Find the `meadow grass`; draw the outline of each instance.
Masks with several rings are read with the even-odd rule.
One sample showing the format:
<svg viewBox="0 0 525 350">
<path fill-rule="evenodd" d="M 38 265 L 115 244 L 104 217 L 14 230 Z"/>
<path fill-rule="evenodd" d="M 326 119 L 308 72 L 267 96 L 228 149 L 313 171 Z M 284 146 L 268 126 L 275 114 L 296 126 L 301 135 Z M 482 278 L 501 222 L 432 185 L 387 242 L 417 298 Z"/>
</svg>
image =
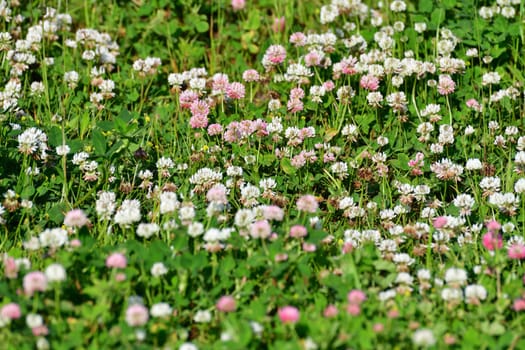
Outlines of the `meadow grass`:
<svg viewBox="0 0 525 350">
<path fill-rule="evenodd" d="M 525 8 L 519 0 L 367 1 L 353 0 L 313 1 L 144 1 L 90 0 L 28 1 L 0 1 L 0 51 L 3 88 L 0 93 L 0 249 L 3 270 L 0 280 L 0 349 L 286 349 L 525 348 L 524 330 L 525 188 L 524 80 Z"/>
</svg>

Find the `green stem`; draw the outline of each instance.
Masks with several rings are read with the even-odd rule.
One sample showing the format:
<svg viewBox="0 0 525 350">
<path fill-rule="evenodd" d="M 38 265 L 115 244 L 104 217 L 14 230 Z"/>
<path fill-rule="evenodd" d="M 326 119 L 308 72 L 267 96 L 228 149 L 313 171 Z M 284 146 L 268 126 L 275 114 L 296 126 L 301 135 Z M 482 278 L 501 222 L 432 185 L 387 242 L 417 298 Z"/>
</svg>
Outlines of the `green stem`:
<svg viewBox="0 0 525 350">
<path fill-rule="evenodd" d="M 61 319 L 60 306 L 60 286 L 57 284 L 54 289 L 55 295 L 55 314 L 57 318 L 57 319 Z"/>
<path fill-rule="evenodd" d="M 449 123 L 451 127 L 453 124 L 453 118 L 450 104 L 449 100 L 449 96 L 448 95 L 444 96 L 446 97 L 446 103 L 449 114 L 450 121 Z"/>
</svg>

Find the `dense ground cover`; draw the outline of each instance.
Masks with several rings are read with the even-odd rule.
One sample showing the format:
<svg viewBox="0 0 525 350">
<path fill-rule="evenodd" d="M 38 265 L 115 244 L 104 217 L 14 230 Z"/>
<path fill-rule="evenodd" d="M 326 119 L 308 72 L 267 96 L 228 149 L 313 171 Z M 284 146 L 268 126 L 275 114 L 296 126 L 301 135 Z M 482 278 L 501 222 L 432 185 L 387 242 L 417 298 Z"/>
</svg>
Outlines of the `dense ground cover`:
<svg viewBox="0 0 525 350">
<path fill-rule="evenodd" d="M 0 93 L 0 256 L 0 348 L 15 349 L 131 348 L 188 349 L 259 349 L 524 348 L 525 272 L 525 187 L 524 78 L 525 8 L 516 0 L 480 1 L 284 1 L 59 1 L 55 2 L 2 0 L 0 4 L 0 49 L 3 88 Z"/>
</svg>

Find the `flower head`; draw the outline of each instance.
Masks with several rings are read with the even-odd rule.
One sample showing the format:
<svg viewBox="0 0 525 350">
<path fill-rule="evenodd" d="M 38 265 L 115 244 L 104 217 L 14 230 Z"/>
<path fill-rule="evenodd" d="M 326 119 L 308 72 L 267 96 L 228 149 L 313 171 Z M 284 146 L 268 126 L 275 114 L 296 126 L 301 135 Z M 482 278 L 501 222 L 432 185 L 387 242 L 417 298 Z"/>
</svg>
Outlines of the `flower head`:
<svg viewBox="0 0 525 350">
<path fill-rule="evenodd" d="M 15 303 L 8 303 L 3 306 L 0 310 L 0 315 L 1 317 L 6 318 L 10 320 L 17 319 L 21 317 L 21 310 L 19 305 Z"/>
<path fill-rule="evenodd" d="M 315 213 L 318 209 L 319 205 L 315 196 L 311 195 L 302 195 L 297 201 L 297 210 L 311 213 Z"/>
<path fill-rule="evenodd" d="M 145 306 L 138 304 L 130 305 L 126 311 L 125 319 L 128 325 L 133 327 L 136 326 L 142 326 L 147 323 L 149 317 L 148 310 Z"/>
<path fill-rule="evenodd" d="M 84 212 L 80 209 L 73 209 L 68 212 L 65 216 L 64 223 L 64 225 L 71 227 L 82 227 L 88 224 L 89 220 Z"/>
<path fill-rule="evenodd" d="M 435 344 L 436 340 L 432 331 L 428 329 L 419 329 L 413 334 L 412 338 L 413 342 L 416 346 L 429 347 Z"/>
<path fill-rule="evenodd" d="M 232 296 L 226 295 L 227 296 L 223 296 L 217 301 L 216 306 L 217 310 L 224 312 L 232 312 L 236 310 L 236 302 L 234 298 Z"/>
<path fill-rule="evenodd" d="M 61 282 L 65 280 L 66 278 L 66 272 L 65 268 L 59 263 L 55 263 L 48 266 L 45 271 L 45 277 L 46 275 L 48 281 L 51 282 Z"/>
<path fill-rule="evenodd" d="M 299 310 L 296 308 L 292 306 L 286 306 L 284 307 L 279 309 L 278 312 L 278 316 L 281 322 L 284 323 L 295 323 L 299 320 L 300 314 Z"/>
<path fill-rule="evenodd" d="M 491 231 L 489 231 L 483 236 L 482 241 L 483 246 L 488 250 L 492 251 L 496 249 L 500 249 L 503 245 L 502 237 L 498 234 Z"/>
<path fill-rule="evenodd" d="M 127 260 L 125 256 L 123 254 L 119 253 L 113 253 L 107 257 L 106 262 L 106 266 L 109 268 L 125 268 L 127 265 Z"/>
<path fill-rule="evenodd" d="M 23 284 L 25 295 L 31 296 L 37 291 L 45 291 L 47 288 L 47 284 L 48 282 L 46 276 L 43 272 L 37 271 L 33 271 L 35 272 L 31 272 L 24 276 Z"/>
<path fill-rule="evenodd" d="M 231 0 L 231 5 L 233 10 L 236 11 L 242 10 L 245 8 L 246 4 L 245 0 Z"/>
<path fill-rule="evenodd" d="M 366 295 L 363 291 L 359 290 L 353 290 L 348 293 L 347 298 L 349 303 L 352 304 L 360 305 L 362 302 L 366 300 Z"/>
</svg>

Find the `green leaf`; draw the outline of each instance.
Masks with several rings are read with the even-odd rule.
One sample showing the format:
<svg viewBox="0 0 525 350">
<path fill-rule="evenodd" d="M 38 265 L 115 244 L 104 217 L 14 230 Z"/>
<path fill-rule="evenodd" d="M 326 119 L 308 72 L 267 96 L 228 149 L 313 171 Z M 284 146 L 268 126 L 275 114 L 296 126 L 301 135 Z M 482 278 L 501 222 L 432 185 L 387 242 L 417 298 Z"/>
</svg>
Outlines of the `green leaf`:
<svg viewBox="0 0 525 350">
<path fill-rule="evenodd" d="M 273 164 L 273 163 L 276 159 L 275 155 L 271 153 L 270 153 L 263 155 L 259 160 L 262 165 L 269 166 Z"/>
<path fill-rule="evenodd" d="M 248 50 L 251 54 L 255 54 L 259 52 L 259 47 L 257 45 L 253 44 L 249 44 L 248 46 Z"/>
<path fill-rule="evenodd" d="M 299 261 L 297 265 L 297 270 L 301 273 L 302 277 L 308 278 L 312 276 L 312 272 L 308 265 L 309 264 L 305 261 Z"/>
<path fill-rule="evenodd" d="M 249 11 L 249 17 L 247 22 L 245 22 L 245 29 L 248 30 L 257 30 L 260 28 L 261 24 L 261 15 L 259 10 L 252 10 L 254 11 Z"/>
<path fill-rule="evenodd" d="M 328 142 L 334 138 L 338 133 L 338 130 L 334 128 L 329 128 L 327 129 L 326 129 L 324 137 L 324 142 Z"/>
<path fill-rule="evenodd" d="M 131 113 L 126 109 L 125 108 L 121 110 L 117 118 L 127 123 L 131 121 L 133 117 Z"/>
<path fill-rule="evenodd" d="M 480 345 L 480 340 L 481 340 L 478 332 L 474 328 L 470 328 L 464 333 L 463 337 L 463 341 L 473 347 L 477 345 Z"/>
<path fill-rule="evenodd" d="M 442 2 L 443 6 L 447 9 L 451 9 L 455 7 L 457 3 L 457 1 L 455 0 L 442 0 Z"/>
<path fill-rule="evenodd" d="M 127 132 L 128 128 L 127 123 L 123 121 L 119 118 L 116 118 L 114 121 L 114 126 L 117 131 L 124 134 Z"/>
<path fill-rule="evenodd" d="M 511 23 L 507 28 L 507 33 L 515 37 L 519 36 L 521 33 L 521 25 L 518 23 Z M 508 66 L 513 66 L 511 65 L 510 65 Z"/>
<path fill-rule="evenodd" d="M 374 267 L 376 270 L 393 272 L 396 271 L 396 268 L 394 263 L 384 260 L 378 260 L 373 263 Z"/>
<path fill-rule="evenodd" d="M 114 123 L 112 121 L 108 121 L 104 120 L 105 121 L 100 121 L 96 123 L 97 128 L 101 130 L 102 131 L 112 131 L 114 127 Z"/>
<path fill-rule="evenodd" d="M 195 24 L 195 29 L 196 27 L 197 32 L 202 33 L 208 31 L 209 27 L 209 26 L 208 22 L 204 21 L 200 21 Z"/>
<path fill-rule="evenodd" d="M 491 48 L 490 53 L 493 58 L 497 58 L 507 50 L 505 47 L 500 47 L 497 45 L 496 45 Z"/>
<path fill-rule="evenodd" d="M 431 0 L 420 0 L 419 3 L 419 8 L 421 12 L 429 13 L 432 12 L 433 8 L 433 1 Z"/>
<path fill-rule="evenodd" d="M 441 24 L 445 18 L 445 11 L 443 8 L 439 8 L 432 11 L 430 25 L 429 27 L 432 29 L 437 29 Z"/>
<path fill-rule="evenodd" d="M 51 208 L 48 212 L 49 217 L 51 221 L 52 221 L 56 224 L 58 224 L 62 223 L 64 218 L 64 214 L 67 210 L 66 205 L 62 203 L 58 203 L 52 207 Z"/>
<path fill-rule="evenodd" d="M 291 175 L 296 173 L 297 169 L 292 165 L 290 159 L 286 158 L 282 158 L 280 164 L 281 168 L 287 175 Z"/>
<path fill-rule="evenodd" d="M 48 141 L 50 146 L 55 147 L 59 146 L 63 144 L 63 140 L 62 131 L 59 127 L 55 126 L 54 126 L 49 130 L 48 135 Z"/>
<path fill-rule="evenodd" d="M 80 134 L 83 135 L 88 131 L 89 126 L 91 122 L 91 117 L 86 113 L 82 115 L 80 119 Z"/>
<path fill-rule="evenodd" d="M 118 140 L 109 150 L 107 155 L 110 156 L 114 155 L 114 154 L 118 153 L 126 147 L 129 143 L 130 142 L 126 139 L 123 140 Z"/>
<path fill-rule="evenodd" d="M 234 270 L 235 266 L 235 259 L 231 256 L 229 255 L 225 257 L 220 261 L 220 273 L 226 275 L 230 275 L 233 270 Z"/>
<path fill-rule="evenodd" d="M 50 189 L 46 186 L 39 186 L 37 190 L 37 192 L 38 196 L 42 196 L 46 194 L 49 190 Z"/>
<path fill-rule="evenodd" d="M 23 189 L 20 195 L 22 198 L 26 199 L 30 198 L 34 195 L 35 191 L 35 188 L 32 186 L 28 186 Z"/>
<path fill-rule="evenodd" d="M 408 163 L 410 159 L 406 154 L 399 154 L 397 159 L 391 161 L 391 164 L 396 168 L 406 171 L 410 170 L 410 168 L 408 165 Z"/>
<path fill-rule="evenodd" d="M 504 333 L 505 333 L 505 327 L 498 322 L 496 321 L 490 323 L 486 321 L 481 324 L 481 328 L 482 332 L 491 335 L 500 335 Z"/>
<path fill-rule="evenodd" d="M 106 140 L 105 138 L 99 130 L 94 130 L 93 132 L 92 139 L 93 145 L 95 152 L 95 154 L 100 156 L 105 154 L 107 149 Z"/>
<path fill-rule="evenodd" d="M 138 100 L 140 95 L 139 94 L 137 91 L 134 90 L 127 94 L 126 93 L 127 100 L 131 102 L 134 102 Z"/>
</svg>

